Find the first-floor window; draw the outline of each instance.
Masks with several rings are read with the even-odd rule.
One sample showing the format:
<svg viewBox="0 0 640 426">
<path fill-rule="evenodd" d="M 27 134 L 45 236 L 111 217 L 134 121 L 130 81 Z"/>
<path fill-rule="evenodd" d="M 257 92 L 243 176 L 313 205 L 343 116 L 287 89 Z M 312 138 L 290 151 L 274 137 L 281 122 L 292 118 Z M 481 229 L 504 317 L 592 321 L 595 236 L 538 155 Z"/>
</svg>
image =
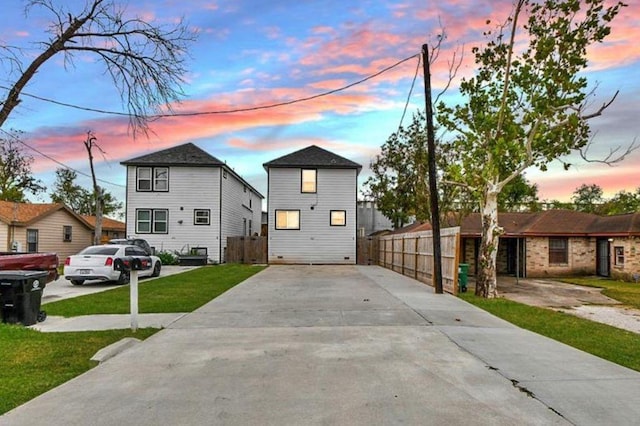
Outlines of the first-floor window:
<svg viewBox="0 0 640 426">
<path fill-rule="evenodd" d="M 549 264 L 568 264 L 568 238 L 549 238 Z"/>
<path fill-rule="evenodd" d="M 210 225 L 210 210 L 208 209 L 195 209 L 194 212 L 194 225 Z"/>
<path fill-rule="evenodd" d="M 71 242 L 72 240 L 72 226 L 63 226 L 63 242 Z"/>
<path fill-rule="evenodd" d="M 164 209 L 138 209 L 136 212 L 136 233 L 168 233 L 168 210 Z"/>
<path fill-rule="evenodd" d="M 300 210 L 275 210 L 276 218 L 275 229 L 281 230 L 287 230 L 285 229 L 294 230 L 300 230 Z"/>
<path fill-rule="evenodd" d="M 37 252 L 38 250 L 38 230 L 36 229 L 27 229 L 27 251 L 31 253 L 32 252 Z"/>
<path fill-rule="evenodd" d="M 614 259 L 615 265 L 621 266 L 624 265 L 624 247 L 620 246 L 616 246 L 615 248 L 614 246 L 614 252 L 615 256 Z"/>
<path fill-rule="evenodd" d="M 346 211 L 342 210 L 331 210 L 330 213 L 330 226 L 346 226 Z"/>
</svg>

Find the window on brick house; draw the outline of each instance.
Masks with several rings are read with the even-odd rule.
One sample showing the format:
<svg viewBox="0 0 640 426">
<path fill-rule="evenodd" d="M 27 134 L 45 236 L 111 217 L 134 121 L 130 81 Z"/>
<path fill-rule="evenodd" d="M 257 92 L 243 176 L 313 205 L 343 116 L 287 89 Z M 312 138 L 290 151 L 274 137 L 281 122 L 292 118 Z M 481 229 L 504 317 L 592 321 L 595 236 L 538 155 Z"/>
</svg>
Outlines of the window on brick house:
<svg viewBox="0 0 640 426">
<path fill-rule="evenodd" d="M 568 238 L 549 238 L 549 264 L 568 264 Z"/>
<path fill-rule="evenodd" d="M 624 247 L 620 246 L 616 246 L 615 248 L 614 246 L 614 264 L 618 266 L 623 266 L 624 264 L 625 259 L 624 252 Z"/>
</svg>

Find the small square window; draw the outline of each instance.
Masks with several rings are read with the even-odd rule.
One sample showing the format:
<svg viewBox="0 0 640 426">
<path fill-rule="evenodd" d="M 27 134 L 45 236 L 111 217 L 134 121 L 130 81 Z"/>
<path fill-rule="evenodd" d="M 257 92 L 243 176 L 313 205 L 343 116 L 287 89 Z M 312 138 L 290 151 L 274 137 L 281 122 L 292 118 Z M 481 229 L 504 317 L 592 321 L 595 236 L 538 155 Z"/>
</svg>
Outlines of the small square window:
<svg viewBox="0 0 640 426">
<path fill-rule="evenodd" d="M 194 210 L 194 225 L 210 225 L 210 210 L 208 209 L 198 209 Z"/>
<path fill-rule="evenodd" d="M 330 225 L 333 226 L 346 226 L 346 211 L 342 210 L 331 210 L 330 213 Z"/>
<path fill-rule="evenodd" d="M 624 249 L 625 248 L 621 246 L 618 246 L 614 247 L 614 259 L 615 265 L 619 266 L 623 266 L 625 261 Z"/>
<path fill-rule="evenodd" d="M 275 229 L 280 230 L 300 230 L 300 210 L 276 210 L 276 220 Z"/>
</svg>

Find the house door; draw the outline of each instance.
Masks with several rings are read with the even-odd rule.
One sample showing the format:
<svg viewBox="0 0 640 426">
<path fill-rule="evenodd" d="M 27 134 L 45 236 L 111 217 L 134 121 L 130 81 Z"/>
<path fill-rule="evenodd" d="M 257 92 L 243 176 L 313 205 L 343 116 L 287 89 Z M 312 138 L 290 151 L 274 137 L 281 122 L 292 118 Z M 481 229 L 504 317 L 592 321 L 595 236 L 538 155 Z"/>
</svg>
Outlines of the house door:
<svg viewBox="0 0 640 426">
<path fill-rule="evenodd" d="M 597 239 L 597 248 L 596 259 L 597 263 L 596 268 L 597 275 L 607 277 L 610 275 L 610 242 L 606 239 Z"/>
<path fill-rule="evenodd" d="M 525 240 L 521 238 L 509 238 L 501 241 L 502 242 L 506 242 L 507 246 L 507 273 L 511 275 L 515 275 L 518 277 L 525 277 Z"/>
</svg>

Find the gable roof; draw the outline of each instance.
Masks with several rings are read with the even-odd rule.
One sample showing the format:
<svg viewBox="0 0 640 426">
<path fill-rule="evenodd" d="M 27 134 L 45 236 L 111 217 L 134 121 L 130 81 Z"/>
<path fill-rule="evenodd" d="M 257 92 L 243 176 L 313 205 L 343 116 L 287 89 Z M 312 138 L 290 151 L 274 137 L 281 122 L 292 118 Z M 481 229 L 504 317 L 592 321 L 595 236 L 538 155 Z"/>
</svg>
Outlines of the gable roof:
<svg viewBox="0 0 640 426">
<path fill-rule="evenodd" d="M 202 166 L 225 166 L 223 162 L 203 150 L 192 143 L 187 143 L 141 156 L 121 162 L 122 165 L 145 165 L 168 166 L 174 165 L 183 166 L 191 166 L 195 167 Z"/>
<path fill-rule="evenodd" d="M 102 217 L 102 230 L 120 231 L 125 232 L 126 228 L 125 223 L 120 221 L 115 220 L 107 217 Z M 82 215 L 83 219 L 84 219 L 90 224 L 93 229 L 95 229 L 96 221 L 96 216 Z"/>
<path fill-rule="evenodd" d="M 13 225 L 24 226 L 31 224 L 46 217 L 51 214 L 60 210 L 65 211 L 87 227 L 90 227 L 86 220 L 61 203 L 48 203 L 38 204 L 13 202 L 0 200 L 0 221 Z"/>
<path fill-rule="evenodd" d="M 313 145 L 287 155 L 275 159 L 263 164 L 263 166 L 267 172 L 269 168 L 304 167 L 332 168 L 351 169 L 357 169 L 358 173 L 362 167 L 361 165 L 324 149 Z"/>
</svg>

